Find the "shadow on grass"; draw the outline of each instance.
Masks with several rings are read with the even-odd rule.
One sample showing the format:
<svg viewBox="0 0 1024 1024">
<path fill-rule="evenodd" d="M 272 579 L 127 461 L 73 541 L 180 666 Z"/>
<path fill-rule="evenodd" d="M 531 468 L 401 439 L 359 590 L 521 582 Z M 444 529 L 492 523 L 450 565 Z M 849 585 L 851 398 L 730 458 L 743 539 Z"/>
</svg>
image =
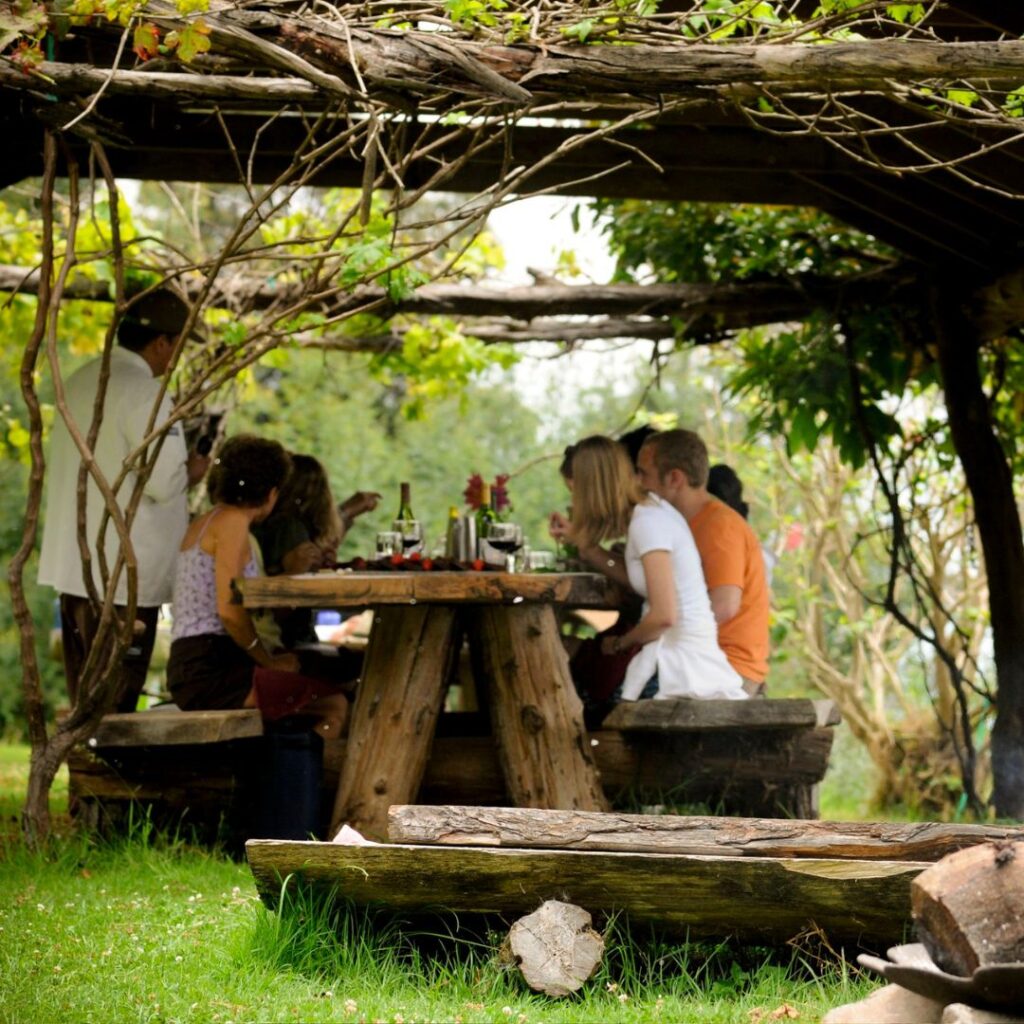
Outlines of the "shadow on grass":
<svg viewBox="0 0 1024 1024">
<path fill-rule="evenodd" d="M 327 986 L 352 978 L 370 979 L 383 990 L 404 984 L 462 992 L 466 998 L 490 1002 L 522 995 L 525 985 L 503 946 L 511 920 L 441 911 L 426 917 L 409 917 L 381 907 L 357 906 L 334 893 L 304 886 L 292 876 L 283 883 L 276 908 L 258 907 L 248 957 L 272 970 L 292 972 Z M 732 1000 L 773 987 L 781 992 L 848 987 L 860 973 L 817 936 L 806 936 L 801 944 L 778 947 L 742 945 L 732 941 L 681 941 L 646 925 L 632 928 L 624 915 L 614 914 L 595 924 L 604 934 L 606 953 L 591 979 L 571 1000 L 581 1001 L 615 994 L 642 1001 L 655 993 L 680 1000 Z"/>
</svg>

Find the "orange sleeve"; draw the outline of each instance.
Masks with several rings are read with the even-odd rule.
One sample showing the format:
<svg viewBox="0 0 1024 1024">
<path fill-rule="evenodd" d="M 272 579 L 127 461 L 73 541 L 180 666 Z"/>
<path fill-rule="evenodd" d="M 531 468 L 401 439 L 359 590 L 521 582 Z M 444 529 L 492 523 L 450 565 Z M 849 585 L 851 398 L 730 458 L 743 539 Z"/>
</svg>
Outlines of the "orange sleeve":
<svg viewBox="0 0 1024 1024">
<path fill-rule="evenodd" d="M 737 523 L 729 515 L 715 515 L 702 529 L 699 547 L 707 588 L 730 585 L 744 588 L 746 556 L 742 522 Z"/>
</svg>

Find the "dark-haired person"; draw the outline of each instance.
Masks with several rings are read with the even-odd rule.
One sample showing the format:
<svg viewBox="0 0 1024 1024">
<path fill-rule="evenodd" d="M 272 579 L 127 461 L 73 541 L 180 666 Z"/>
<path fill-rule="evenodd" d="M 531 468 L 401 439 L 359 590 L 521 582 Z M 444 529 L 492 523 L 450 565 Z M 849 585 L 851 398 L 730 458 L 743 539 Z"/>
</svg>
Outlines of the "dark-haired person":
<svg viewBox="0 0 1024 1024">
<path fill-rule="evenodd" d="M 726 504 L 743 517 L 744 520 L 749 520 L 749 505 L 743 498 L 743 484 L 734 469 L 726 464 L 718 464 L 710 467 L 708 475 L 707 492 Z M 769 548 L 761 544 L 761 550 L 764 562 L 767 587 L 771 589 L 773 570 L 778 559 Z"/>
<path fill-rule="evenodd" d="M 752 696 L 763 696 L 769 656 L 769 599 L 764 559 L 756 536 L 742 515 L 707 492 L 709 463 L 706 445 L 698 435 L 688 430 L 672 430 L 652 435 L 644 444 L 639 459 L 641 485 L 673 506 L 686 519 L 699 552 L 718 629 L 718 641 L 733 668 L 743 677 L 745 690 Z"/>
<path fill-rule="evenodd" d="M 145 487 L 130 533 L 138 567 L 136 634 L 122 659 L 115 708 L 119 711 L 134 711 L 146 679 L 161 604 L 170 601 L 177 548 L 188 522 L 186 489 L 201 479 L 210 463 L 204 455 L 187 454 L 181 427 L 176 424 L 169 429 Z M 118 327 L 118 344 L 112 349 L 101 423 L 94 450 L 97 466 L 110 483 L 121 471 L 125 458 L 142 443 L 173 351 L 188 318 L 189 307 L 173 293 L 162 288 L 133 302 Z M 51 585 L 59 592 L 65 674 L 71 703 L 77 700 L 80 674 L 96 634 L 99 610 L 90 603 L 78 541 L 77 488 L 81 456 L 62 417 L 57 415 L 54 422 L 48 466 L 48 495 L 38 574 L 39 583 Z M 84 436 L 92 421 L 102 365 L 99 358 L 78 369 L 65 383 L 65 395 L 71 418 Z M 105 505 L 91 476 L 86 476 L 86 535 L 97 593 L 103 595 L 96 541 Z M 115 529 L 109 523 L 104 537 L 107 566 L 114 563 L 119 544 Z M 157 428 L 170 417 L 171 400 L 164 394 L 154 421 Z M 127 579 L 122 571 L 114 599 L 120 609 L 127 601 Z M 130 473 L 117 496 L 126 504 L 136 482 Z"/>
<path fill-rule="evenodd" d="M 348 710 L 344 694 L 352 688 L 345 682 L 305 676 L 299 656 L 293 651 L 271 651 L 265 647 L 246 608 L 232 599 L 232 579 L 260 575 L 250 530 L 271 513 L 291 470 L 291 459 L 279 442 L 243 434 L 224 443 L 211 470 L 208 488 L 213 507 L 189 525 L 178 555 L 174 587 L 174 620 L 166 680 L 175 703 L 184 710 L 211 710 L 258 706 L 266 719 L 273 719 L 300 712 L 321 718 L 325 733 L 339 730 Z"/>
</svg>

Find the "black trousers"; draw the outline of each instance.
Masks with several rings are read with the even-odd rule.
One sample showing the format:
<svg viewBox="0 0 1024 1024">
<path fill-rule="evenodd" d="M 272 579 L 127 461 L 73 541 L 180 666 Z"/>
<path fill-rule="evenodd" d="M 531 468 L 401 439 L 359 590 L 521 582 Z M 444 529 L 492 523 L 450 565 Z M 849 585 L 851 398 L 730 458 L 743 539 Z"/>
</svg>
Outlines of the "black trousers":
<svg viewBox="0 0 1024 1024">
<path fill-rule="evenodd" d="M 99 615 L 88 598 L 65 594 L 60 594 L 60 607 L 65 677 L 70 700 L 73 706 L 78 698 L 81 675 L 98 629 Z M 142 630 L 134 634 L 131 643 L 122 656 L 118 672 L 119 676 L 115 709 L 119 712 L 134 712 L 145 683 L 153 649 L 160 607 L 136 608 L 136 622 L 142 624 Z M 124 607 L 117 607 L 118 612 L 123 615 Z"/>
</svg>

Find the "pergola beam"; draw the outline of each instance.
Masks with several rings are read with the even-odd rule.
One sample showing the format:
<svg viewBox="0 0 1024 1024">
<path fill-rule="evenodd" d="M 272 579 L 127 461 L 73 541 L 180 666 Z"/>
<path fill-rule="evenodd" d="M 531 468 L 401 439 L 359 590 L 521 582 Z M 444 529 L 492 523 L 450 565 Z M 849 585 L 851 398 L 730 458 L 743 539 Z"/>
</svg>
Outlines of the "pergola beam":
<svg viewBox="0 0 1024 1024">
<path fill-rule="evenodd" d="M 755 84 L 788 90 L 891 89 L 897 84 L 983 80 L 1019 83 L 1024 65 L 1024 40 L 955 43 L 902 39 L 814 44 L 711 45 L 664 41 L 658 45 L 603 46 L 543 45 L 487 45 L 450 33 L 336 27 L 277 16 L 268 12 L 222 11 L 208 17 L 216 49 L 265 71 L 280 70 L 290 55 L 296 78 L 323 97 L 353 96 L 362 85 L 383 97 L 435 96 L 446 91 L 482 96 L 523 107 L 539 97 L 585 97 L 590 101 L 629 93 L 638 97 L 687 95 L 701 88 Z M 225 84 L 189 82 L 196 75 L 117 71 L 106 89 L 166 97 L 177 77 L 186 97 L 229 100 L 236 90 L 239 99 L 253 99 L 256 84 L 229 79 Z M 44 65 L 37 76 L 10 67 L 1 83 L 13 89 L 58 89 L 82 95 L 100 86 L 88 69 L 68 70 Z M 151 2 L 147 10 L 159 23 L 179 24 L 172 7 Z M 304 87 L 276 82 L 271 90 L 298 89 L 307 100 Z M 303 61 L 318 72 L 302 77 Z"/>
</svg>

